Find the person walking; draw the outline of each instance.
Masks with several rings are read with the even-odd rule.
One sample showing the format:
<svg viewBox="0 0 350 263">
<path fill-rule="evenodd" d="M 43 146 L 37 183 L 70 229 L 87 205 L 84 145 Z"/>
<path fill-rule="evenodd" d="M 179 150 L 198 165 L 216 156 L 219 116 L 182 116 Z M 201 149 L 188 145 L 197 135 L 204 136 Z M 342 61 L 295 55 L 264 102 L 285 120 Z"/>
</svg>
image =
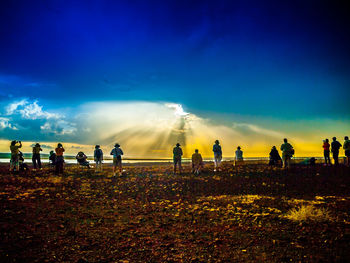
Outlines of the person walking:
<svg viewBox="0 0 350 263">
<path fill-rule="evenodd" d="M 96 165 L 95 166 L 95 172 L 101 171 L 101 173 L 103 169 L 102 166 L 103 156 L 103 152 L 100 148 L 100 145 L 96 145 L 95 147 L 94 154 L 94 160 Z"/>
<path fill-rule="evenodd" d="M 58 143 L 57 148 L 55 150 L 56 155 L 56 159 L 55 163 L 56 169 L 55 168 L 56 175 L 63 174 L 64 166 L 64 159 L 63 155 L 65 151 L 62 144 L 60 143 Z"/>
<path fill-rule="evenodd" d="M 344 139 L 343 148 L 345 152 L 346 160 L 346 165 L 349 166 L 350 166 L 350 141 L 347 135 L 346 137 L 345 135 Z"/>
<path fill-rule="evenodd" d="M 290 168 L 290 162 L 291 158 L 294 154 L 294 150 L 292 145 L 289 143 L 288 142 L 287 138 L 284 138 L 284 142 L 281 146 L 282 155 L 282 159 L 284 168 Z"/>
<path fill-rule="evenodd" d="M 342 146 L 336 139 L 336 137 L 333 137 L 332 140 L 333 140 L 331 144 L 331 149 L 334 161 L 334 165 L 338 165 L 339 163 L 338 159 L 339 155 L 339 150 Z"/>
<path fill-rule="evenodd" d="M 177 164 L 179 167 L 179 172 L 181 175 L 182 169 L 181 163 L 183 152 L 180 146 L 180 143 L 177 143 L 175 147 L 173 149 L 173 154 L 174 170 L 174 174 L 176 174 L 176 170 Z"/>
<path fill-rule="evenodd" d="M 324 157 L 325 161 L 325 165 L 331 165 L 330 156 L 330 146 L 329 141 L 330 140 L 326 139 L 323 141 Z"/>
<path fill-rule="evenodd" d="M 110 154 L 111 155 L 113 155 L 113 173 L 114 177 L 116 175 L 117 167 L 119 168 L 120 175 L 122 172 L 122 158 L 123 152 L 118 143 L 116 143 Z"/>
<path fill-rule="evenodd" d="M 10 165 L 10 171 L 12 171 L 15 169 L 17 173 L 19 170 L 19 150 L 22 146 L 22 145 L 21 141 L 17 141 L 15 140 L 11 142 L 10 147 L 11 154 Z"/>
<path fill-rule="evenodd" d="M 195 149 L 195 153 L 192 156 L 192 173 L 196 173 L 197 175 L 199 174 L 201 169 L 203 166 L 203 160 L 201 155 L 198 150 L 199 149 Z"/>
<path fill-rule="evenodd" d="M 214 172 L 215 172 L 220 169 L 222 157 L 222 148 L 221 148 L 219 140 L 216 140 L 213 146 L 214 158 L 214 166 L 215 164 Z"/>
<path fill-rule="evenodd" d="M 39 143 L 36 143 L 34 147 L 32 149 L 32 161 L 34 168 L 33 170 L 35 171 L 37 167 L 37 165 L 40 170 L 42 169 L 40 154 L 40 151 L 42 151 L 42 149 Z"/>
</svg>

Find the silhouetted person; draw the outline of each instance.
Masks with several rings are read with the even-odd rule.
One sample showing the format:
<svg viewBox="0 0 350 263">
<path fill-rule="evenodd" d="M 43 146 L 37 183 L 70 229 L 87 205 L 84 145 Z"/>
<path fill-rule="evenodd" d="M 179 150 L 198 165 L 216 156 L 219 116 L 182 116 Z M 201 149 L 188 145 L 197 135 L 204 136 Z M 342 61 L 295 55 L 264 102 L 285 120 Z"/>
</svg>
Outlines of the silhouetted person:
<svg viewBox="0 0 350 263">
<path fill-rule="evenodd" d="M 284 142 L 281 146 L 282 156 L 283 164 L 284 168 L 289 168 L 290 166 L 290 162 L 292 155 L 293 157 L 294 151 L 293 146 L 290 144 L 286 138 L 284 138 Z"/>
<path fill-rule="evenodd" d="M 118 143 L 116 143 L 110 154 L 111 155 L 113 155 L 113 174 L 115 177 L 116 173 L 117 167 L 119 167 L 119 172 L 122 173 L 122 158 L 123 152 Z"/>
<path fill-rule="evenodd" d="M 333 140 L 331 144 L 331 149 L 334 161 L 334 164 L 337 165 L 339 164 L 338 158 L 339 156 L 339 149 L 340 149 L 342 145 L 336 140 L 336 137 L 333 137 Z"/>
<path fill-rule="evenodd" d="M 51 165 L 55 165 L 56 163 L 56 153 L 52 150 L 51 152 L 50 150 L 49 157 L 49 162 Z"/>
<path fill-rule="evenodd" d="M 346 159 L 346 163 L 349 167 L 350 165 L 350 141 L 347 135 L 346 137 L 345 135 L 344 139 L 343 150 L 344 148 Z"/>
<path fill-rule="evenodd" d="M 10 149 L 11 153 L 10 166 L 10 171 L 12 171 L 15 169 L 17 173 L 19 170 L 19 148 L 23 147 L 21 141 L 17 141 L 15 140 L 11 142 Z"/>
<path fill-rule="evenodd" d="M 18 155 L 19 157 L 19 170 L 21 171 L 25 171 L 26 173 L 29 169 L 28 165 L 24 162 L 24 159 L 23 154 L 20 150 Z"/>
<path fill-rule="evenodd" d="M 87 157 L 84 153 L 80 151 L 76 156 L 77 161 L 79 165 L 88 167 L 89 170 L 90 168 L 90 166 L 88 160 L 87 162 Z"/>
<path fill-rule="evenodd" d="M 235 152 L 235 163 L 236 165 L 244 163 L 243 162 L 243 151 L 242 151 L 240 146 L 238 146 L 236 151 Z"/>
<path fill-rule="evenodd" d="M 216 140 L 214 146 L 213 144 L 214 160 L 214 164 L 215 166 L 214 171 L 219 170 L 220 168 L 222 157 L 222 149 L 218 140 Z"/>
<path fill-rule="evenodd" d="M 198 149 L 195 149 L 195 153 L 192 156 L 192 173 L 196 173 L 197 175 L 199 174 L 201 169 L 203 166 L 203 160 L 201 154 L 200 155 Z"/>
<path fill-rule="evenodd" d="M 58 143 L 56 150 L 55 148 L 56 155 L 56 159 L 55 163 L 56 167 L 56 173 L 58 176 L 61 172 L 63 174 L 64 159 L 63 154 L 65 151 L 61 143 Z"/>
<path fill-rule="evenodd" d="M 96 165 L 95 166 L 95 170 L 96 172 L 100 170 L 101 172 L 102 170 L 103 153 L 104 152 L 100 149 L 100 145 L 96 145 L 95 147 L 94 154 L 94 160 Z"/>
<path fill-rule="evenodd" d="M 32 150 L 32 161 L 34 168 L 35 171 L 38 165 L 39 170 L 40 169 L 42 168 L 40 155 L 40 151 L 42 151 L 42 150 L 39 143 L 36 143 Z"/>
<path fill-rule="evenodd" d="M 277 149 L 276 150 L 276 146 L 273 146 L 269 154 L 269 165 L 272 165 L 281 166 L 281 162 L 282 160 Z"/>
<path fill-rule="evenodd" d="M 182 169 L 181 162 L 183 153 L 179 143 L 176 144 L 176 147 L 173 148 L 173 154 L 174 170 L 174 175 L 176 172 L 176 168 L 178 164 L 179 167 L 179 172 L 181 175 Z"/>
<path fill-rule="evenodd" d="M 328 138 L 327 140 L 326 138 L 323 142 L 324 155 L 325 163 L 326 165 L 330 165 L 331 164 L 330 157 L 330 146 Z"/>
</svg>

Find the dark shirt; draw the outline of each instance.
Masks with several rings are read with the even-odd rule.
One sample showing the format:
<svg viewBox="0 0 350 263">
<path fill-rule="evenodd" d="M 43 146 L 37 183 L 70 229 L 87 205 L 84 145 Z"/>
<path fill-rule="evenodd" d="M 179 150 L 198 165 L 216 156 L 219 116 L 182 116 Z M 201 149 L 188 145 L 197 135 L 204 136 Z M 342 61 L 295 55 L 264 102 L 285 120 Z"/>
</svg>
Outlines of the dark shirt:
<svg viewBox="0 0 350 263">
<path fill-rule="evenodd" d="M 278 149 L 272 149 L 270 153 L 270 159 L 275 160 L 281 160 L 281 158 L 278 151 L 276 150 Z"/>
<path fill-rule="evenodd" d="M 342 145 L 337 141 L 333 141 L 331 144 L 332 152 L 339 152 L 339 150 Z"/>
</svg>

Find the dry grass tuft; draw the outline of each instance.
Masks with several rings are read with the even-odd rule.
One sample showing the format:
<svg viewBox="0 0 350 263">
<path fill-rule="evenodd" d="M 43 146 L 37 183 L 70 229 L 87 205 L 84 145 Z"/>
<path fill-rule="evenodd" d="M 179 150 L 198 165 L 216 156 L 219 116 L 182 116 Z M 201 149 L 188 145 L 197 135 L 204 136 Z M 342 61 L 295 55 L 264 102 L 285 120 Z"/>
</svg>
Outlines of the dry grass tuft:
<svg viewBox="0 0 350 263">
<path fill-rule="evenodd" d="M 312 205 L 302 205 L 301 207 L 292 209 L 286 213 L 285 217 L 288 219 L 294 221 L 314 221 L 318 222 L 331 221 L 333 220 L 328 210 L 324 208 L 317 208 Z"/>
</svg>

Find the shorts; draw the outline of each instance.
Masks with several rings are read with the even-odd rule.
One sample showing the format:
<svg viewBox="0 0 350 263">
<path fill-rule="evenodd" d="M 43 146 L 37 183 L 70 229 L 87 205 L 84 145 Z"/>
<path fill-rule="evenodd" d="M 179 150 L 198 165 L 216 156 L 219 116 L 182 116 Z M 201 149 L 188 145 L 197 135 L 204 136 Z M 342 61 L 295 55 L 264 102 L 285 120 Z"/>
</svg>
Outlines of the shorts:
<svg viewBox="0 0 350 263">
<path fill-rule="evenodd" d="M 121 156 L 116 156 L 118 157 L 113 157 L 113 165 L 116 166 L 121 164 L 122 162 Z"/>
<path fill-rule="evenodd" d="M 346 157 L 350 157 L 350 150 L 345 150 L 345 155 Z"/>
</svg>

